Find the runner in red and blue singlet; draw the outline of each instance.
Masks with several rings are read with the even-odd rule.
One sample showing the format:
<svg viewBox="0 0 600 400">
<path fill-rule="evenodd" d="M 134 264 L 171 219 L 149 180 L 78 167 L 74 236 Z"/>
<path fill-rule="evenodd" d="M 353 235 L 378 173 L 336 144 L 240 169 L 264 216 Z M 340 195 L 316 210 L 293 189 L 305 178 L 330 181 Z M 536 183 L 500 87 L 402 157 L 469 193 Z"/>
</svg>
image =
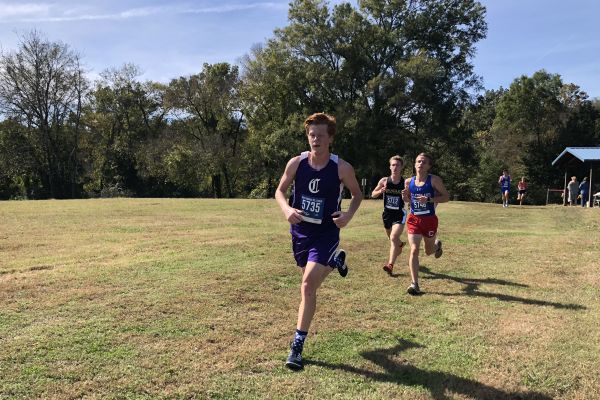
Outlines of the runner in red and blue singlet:
<svg viewBox="0 0 600 400">
<path fill-rule="evenodd" d="M 429 173 L 433 163 L 431 156 L 425 153 L 420 153 L 415 160 L 416 175 L 406 180 L 403 195 L 404 201 L 410 201 L 410 212 L 406 223 L 409 243 L 411 247 L 409 259 L 409 264 L 412 282 L 406 291 L 412 295 L 421 295 L 418 280 L 420 242 L 424 241 L 426 255 L 435 254 L 436 259 L 442 255 L 442 242 L 436 239 L 438 224 L 438 219 L 435 213 L 435 204 L 449 201 L 449 195 L 440 177 Z"/>
</svg>

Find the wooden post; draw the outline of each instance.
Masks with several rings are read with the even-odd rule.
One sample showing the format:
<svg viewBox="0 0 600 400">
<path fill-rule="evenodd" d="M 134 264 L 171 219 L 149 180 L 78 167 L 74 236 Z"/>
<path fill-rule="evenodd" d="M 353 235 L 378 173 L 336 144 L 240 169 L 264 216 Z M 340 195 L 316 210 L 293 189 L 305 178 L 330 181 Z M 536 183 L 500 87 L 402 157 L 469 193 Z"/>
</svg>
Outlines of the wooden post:
<svg viewBox="0 0 600 400">
<path fill-rule="evenodd" d="M 590 165 L 589 184 L 589 188 L 588 199 L 589 197 L 588 207 L 593 207 L 592 196 L 593 189 L 592 188 L 592 175 L 593 167 L 593 163 L 592 161 Z"/>
<path fill-rule="evenodd" d="M 566 206 L 567 198 L 568 194 L 567 193 L 567 171 L 565 170 L 564 180 L 563 197 L 563 206 Z"/>
</svg>

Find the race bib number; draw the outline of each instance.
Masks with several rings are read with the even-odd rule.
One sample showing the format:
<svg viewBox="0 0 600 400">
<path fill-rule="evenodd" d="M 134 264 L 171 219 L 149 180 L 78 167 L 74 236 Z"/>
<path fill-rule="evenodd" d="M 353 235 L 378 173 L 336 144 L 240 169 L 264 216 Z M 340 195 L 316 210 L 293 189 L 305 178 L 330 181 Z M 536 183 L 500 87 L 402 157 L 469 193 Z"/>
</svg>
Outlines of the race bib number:
<svg viewBox="0 0 600 400">
<path fill-rule="evenodd" d="M 321 224 L 322 222 L 324 211 L 324 199 L 320 198 L 315 198 L 302 195 L 301 200 L 301 207 L 303 212 L 302 219 L 306 222 L 317 224 Z"/>
<path fill-rule="evenodd" d="M 399 210 L 400 208 L 400 197 L 396 196 L 386 196 L 386 201 L 385 208 L 388 209 L 395 210 Z"/>
<path fill-rule="evenodd" d="M 423 204 L 420 203 L 415 195 L 411 196 L 413 214 L 416 215 L 426 215 L 431 213 L 427 203 Z"/>
</svg>

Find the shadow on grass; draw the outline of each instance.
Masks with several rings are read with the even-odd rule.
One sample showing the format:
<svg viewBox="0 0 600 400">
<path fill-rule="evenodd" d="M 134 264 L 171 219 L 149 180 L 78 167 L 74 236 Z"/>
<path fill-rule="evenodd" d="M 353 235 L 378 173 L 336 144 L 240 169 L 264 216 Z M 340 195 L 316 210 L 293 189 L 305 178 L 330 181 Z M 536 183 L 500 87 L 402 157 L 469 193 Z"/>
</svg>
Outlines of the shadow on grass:
<svg viewBox="0 0 600 400">
<path fill-rule="evenodd" d="M 528 285 L 492 278 L 480 279 L 460 278 L 445 274 L 436 273 L 425 267 L 421 267 L 419 270 L 426 274 L 426 279 L 439 279 L 450 280 L 466 286 L 462 289 L 463 294 L 434 292 L 436 294 L 446 296 L 455 296 L 459 295 L 483 297 L 486 298 L 495 298 L 501 301 L 543 306 L 549 306 L 560 309 L 583 310 L 587 309 L 586 307 L 578 304 L 568 303 L 563 303 L 551 302 L 542 300 L 528 299 L 500 293 L 492 293 L 479 291 L 480 284 L 490 284 L 508 286 L 521 287 L 528 288 Z"/>
<path fill-rule="evenodd" d="M 507 392 L 470 379 L 464 378 L 445 372 L 424 370 L 411 365 L 405 359 L 393 360 L 395 356 L 401 352 L 410 348 L 424 347 L 416 343 L 401 339 L 399 344 L 392 348 L 386 349 L 379 349 L 360 353 L 364 358 L 383 368 L 385 372 L 377 372 L 344 364 L 335 364 L 321 361 L 305 359 L 305 364 L 319 366 L 334 370 L 339 370 L 363 376 L 368 379 L 381 382 L 389 382 L 406 386 L 421 386 L 430 392 L 433 399 L 438 400 L 452 399 L 456 395 L 461 395 L 479 399 L 495 399 L 550 400 L 550 396 L 537 392 Z"/>
</svg>

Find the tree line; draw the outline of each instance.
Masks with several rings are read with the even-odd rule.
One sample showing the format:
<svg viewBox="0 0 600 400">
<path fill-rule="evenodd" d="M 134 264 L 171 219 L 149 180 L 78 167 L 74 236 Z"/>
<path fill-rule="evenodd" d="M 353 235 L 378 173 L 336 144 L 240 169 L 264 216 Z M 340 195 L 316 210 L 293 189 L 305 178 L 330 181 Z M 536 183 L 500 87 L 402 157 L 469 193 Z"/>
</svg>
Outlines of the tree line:
<svg viewBox="0 0 600 400">
<path fill-rule="evenodd" d="M 104 70 L 95 82 L 87 79 L 80 55 L 66 43 L 49 41 L 38 30 L 22 34 L 18 49 L 0 53 L 0 199 L 30 199 L 126 196 L 151 197 L 271 197 L 287 160 L 307 147 L 302 122 L 307 115 L 321 111 L 337 116 L 338 132 L 332 150 L 353 164 L 359 178 L 366 178 L 370 187 L 389 172 L 387 160 L 396 153 L 406 158 L 406 176 L 416 154 L 426 150 L 435 157 L 435 172 L 443 177 L 451 193 L 462 200 L 491 201 L 498 197 L 497 179 L 504 167 L 515 177 L 525 176 L 530 183 L 531 202 L 544 202 L 546 187 L 562 187 L 563 172 L 552 168 L 551 161 L 567 146 L 598 146 L 600 142 L 600 105 L 575 84 L 562 82 L 561 76 L 541 70 L 530 76 L 517 77 L 509 88 L 483 91 L 480 78 L 474 74 L 472 62 L 478 42 L 486 36 L 485 8 L 474 0 L 361 0 L 356 7 L 346 2 L 332 7 L 322 0 L 295 0 L 290 3 L 287 26 L 275 30 L 271 39 L 251 49 L 238 66 L 225 63 L 205 64 L 197 74 L 172 79 L 168 84 L 140 80 L 141 70 L 134 63 Z"/>
</svg>

